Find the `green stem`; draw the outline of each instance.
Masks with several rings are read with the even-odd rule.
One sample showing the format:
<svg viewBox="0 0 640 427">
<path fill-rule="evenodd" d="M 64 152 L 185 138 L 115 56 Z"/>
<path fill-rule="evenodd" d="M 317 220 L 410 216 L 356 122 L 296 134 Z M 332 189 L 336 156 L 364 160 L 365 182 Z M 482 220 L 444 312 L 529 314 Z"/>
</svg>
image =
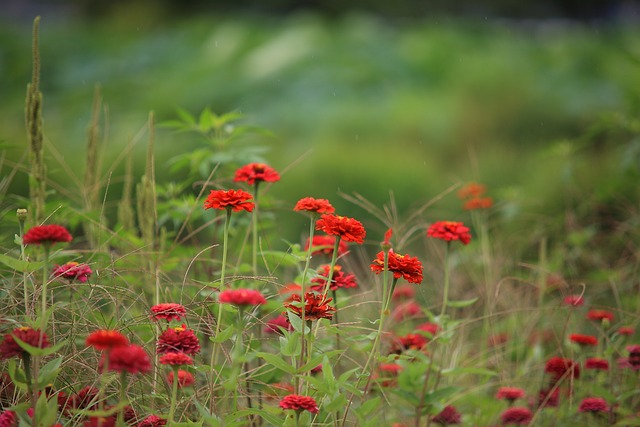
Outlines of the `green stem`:
<svg viewBox="0 0 640 427">
<path fill-rule="evenodd" d="M 328 276 L 325 287 L 323 291 L 323 297 L 327 297 L 326 296 L 331 286 L 332 280 L 333 280 L 334 268 L 336 264 L 341 236 L 335 236 L 335 241 L 331 260 L 329 270 Z"/>
<path fill-rule="evenodd" d="M 179 366 L 173 366 L 172 396 L 171 394 L 170 408 L 168 418 L 168 424 L 171 425 L 174 423 L 174 418 L 177 400 L 177 394 L 179 379 L 178 373 L 179 369 Z"/>
<path fill-rule="evenodd" d="M 20 247 L 20 261 L 26 261 L 25 245 L 22 241 L 24 234 L 24 219 L 19 219 L 19 225 Z M 25 316 L 29 317 L 28 291 L 27 280 L 28 276 L 26 272 L 23 272 L 23 290 L 25 310 Z"/>
<path fill-rule="evenodd" d="M 119 403 L 122 404 L 126 399 L 126 372 L 124 371 L 120 373 L 120 390 Z M 116 425 L 121 426 L 125 425 L 124 422 L 124 408 L 121 406 L 117 413 L 117 421 Z"/>
<path fill-rule="evenodd" d="M 444 286 L 443 301 L 439 319 L 441 326 L 444 324 L 444 316 L 448 303 L 448 298 L 450 282 L 449 267 L 449 262 L 450 242 L 448 242 L 445 250 L 444 263 Z"/>
<path fill-rule="evenodd" d="M 258 201 L 258 193 L 259 181 L 255 181 L 254 188 L 254 208 L 252 216 L 252 242 L 253 240 L 252 249 L 252 267 L 254 276 L 257 276 L 257 260 L 258 238 L 258 214 L 259 210 Z"/>
<path fill-rule="evenodd" d="M 23 352 L 22 357 L 24 368 L 25 377 L 27 389 L 27 392 L 31 400 L 32 408 L 36 408 L 36 405 L 38 397 L 37 390 L 34 389 L 33 384 L 37 384 L 37 380 L 32 379 L 31 364 L 31 356 L 29 353 Z M 35 427 L 37 424 L 36 416 L 38 415 L 34 412 L 32 419 L 32 426 Z"/>
<path fill-rule="evenodd" d="M 306 348 L 306 306 L 305 302 L 306 286 L 306 279 L 308 272 L 312 255 L 314 233 L 315 231 L 315 225 L 317 218 L 317 214 L 313 213 L 311 215 L 309 234 L 309 243 L 307 251 L 304 269 L 302 273 L 301 284 L 301 299 L 302 303 L 301 312 L 301 322 L 302 326 L 301 337 L 301 349 L 299 362 L 301 367 L 305 360 Z M 299 377 L 296 375 L 295 382 L 295 387 L 296 393 L 300 394 L 301 391 Z"/>
<path fill-rule="evenodd" d="M 47 291 L 49 272 L 48 264 L 49 262 L 50 248 L 49 244 L 44 244 L 44 262 L 42 272 L 42 296 L 41 294 L 42 300 L 41 311 L 40 315 L 42 316 L 41 321 L 41 328 L 43 332 L 46 328 L 46 319 L 45 315 L 47 307 Z"/>
</svg>

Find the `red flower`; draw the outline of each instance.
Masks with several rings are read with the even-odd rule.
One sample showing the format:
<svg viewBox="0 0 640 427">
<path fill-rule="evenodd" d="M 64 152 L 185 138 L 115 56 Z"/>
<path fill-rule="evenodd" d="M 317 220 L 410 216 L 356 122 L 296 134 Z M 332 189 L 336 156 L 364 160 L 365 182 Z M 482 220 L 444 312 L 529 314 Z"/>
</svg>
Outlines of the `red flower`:
<svg viewBox="0 0 640 427">
<path fill-rule="evenodd" d="M 601 322 L 606 320 L 607 321 L 612 322 L 614 319 L 614 314 L 609 311 L 605 310 L 589 310 L 587 314 L 587 318 L 588 320 L 599 321 Z"/>
<path fill-rule="evenodd" d="M 305 296 L 305 304 L 304 308 L 305 312 L 305 320 L 318 320 L 324 318 L 329 319 L 333 319 L 333 313 L 337 310 L 328 304 L 333 300 L 321 294 L 317 294 L 313 292 L 308 292 Z M 292 295 L 292 303 L 285 303 L 285 307 L 300 317 L 302 317 L 301 299 L 299 295 Z"/>
<path fill-rule="evenodd" d="M 86 283 L 89 277 L 93 272 L 90 267 L 86 264 L 81 264 L 77 262 L 68 262 L 62 265 L 56 265 L 52 272 L 53 276 L 57 278 L 60 277 L 65 279 L 70 282 L 76 280 L 82 283 Z"/>
<path fill-rule="evenodd" d="M 316 402 L 314 398 L 308 396 L 304 396 L 291 394 L 282 398 L 279 405 L 282 409 L 289 410 L 293 410 L 301 412 L 306 410 L 312 413 L 318 413 L 319 409 Z"/>
<path fill-rule="evenodd" d="M 161 427 L 166 425 L 167 424 L 167 420 L 156 415 L 149 415 L 141 421 L 138 425 L 138 427 Z"/>
<path fill-rule="evenodd" d="M 68 242 L 72 241 L 72 237 L 66 228 L 59 225 L 52 224 L 48 225 L 42 225 L 33 227 L 26 232 L 23 237 L 23 244 L 44 244 L 46 245 L 61 242 Z"/>
<path fill-rule="evenodd" d="M 91 333 L 87 338 L 85 342 L 86 346 L 92 346 L 98 350 L 106 350 L 129 345 L 129 341 L 124 335 L 117 331 L 113 330 L 99 330 Z"/>
<path fill-rule="evenodd" d="M 493 199 L 490 197 L 475 197 L 469 199 L 464 202 L 463 207 L 464 210 L 468 210 L 487 209 L 493 206 Z"/>
<path fill-rule="evenodd" d="M 580 295 L 568 295 L 570 296 L 566 296 L 563 300 L 563 304 L 571 306 L 576 307 L 582 306 L 584 303 L 584 298 Z"/>
<path fill-rule="evenodd" d="M 356 278 L 354 274 L 350 273 L 346 273 L 342 271 L 342 267 L 338 265 L 335 265 L 332 277 L 332 282 L 330 288 L 331 291 L 335 291 L 340 288 L 353 288 L 357 286 Z M 319 268 L 318 273 L 319 277 L 311 278 L 311 282 L 316 284 L 310 287 L 311 290 L 323 293 L 324 291 L 330 271 L 330 265 L 324 265 Z"/>
<path fill-rule="evenodd" d="M 417 331 L 421 331 L 425 332 L 430 336 L 427 338 L 432 338 L 436 336 L 437 334 L 441 329 L 439 325 L 435 323 L 430 322 L 426 322 L 426 323 L 419 325 L 416 329 Z"/>
<path fill-rule="evenodd" d="M 195 380 L 194 376 L 190 372 L 183 370 L 179 369 L 177 373 L 178 383 L 178 387 L 181 388 L 188 387 L 194 384 Z M 167 374 L 167 380 L 170 385 L 172 385 L 174 380 L 174 372 L 172 371 Z"/>
<path fill-rule="evenodd" d="M 330 214 L 336 211 L 327 199 L 316 199 L 311 197 L 307 197 L 299 200 L 296 204 L 293 210 L 296 211 L 305 211 L 322 214 Z"/>
<path fill-rule="evenodd" d="M 542 408 L 547 407 L 557 407 L 559 402 L 559 388 L 553 387 L 552 389 L 548 390 L 543 389 L 539 391 L 538 396 L 538 407 Z"/>
<path fill-rule="evenodd" d="M 160 364 L 176 366 L 188 365 L 192 365 L 193 361 L 191 357 L 184 353 L 178 352 L 170 352 L 162 355 L 159 359 Z"/>
<path fill-rule="evenodd" d="M 427 338 L 420 334 L 410 333 L 403 336 L 395 337 L 394 341 L 392 345 L 391 353 L 400 354 L 404 351 L 411 349 L 416 350 L 420 350 L 424 348 L 428 342 Z"/>
<path fill-rule="evenodd" d="M 604 370 L 608 370 L 609 368 L 609 364 L 608 360 L 600 358 L 592 357 L 594 358 L 587 358 L 585 362 L 585 369 Z"/>
<path fill-rule="evenodd" d="M 451 405 L 447 405 L 443 410 L 432 418 L 432 421 L 442 425 L 452 425 L 461 423 L 461 416 L 455 407 Z"/>
<path fill-rule="evenodd" d="M 199 341 L 193 330 L 187 329 L 185 325 L 181 327 L 169 328 L 162 333 L 158 339 L 156 353 L 161 354 L 173 352 L 181 352 L 190 355 L 196 355 L 200 350 L 200 346 Z"/>
<path fill-rule="evenodd" d="M 290 323 L 287 317 L 283 315 L 279 315 L 266 322 L 264 330 L 267 333 L 271 333 L 282 334 L 282 330 L 291 331 L 294 329 Z"/>
<path fill-rule="evenodd" d="M 578 411 L 581 412 L 588 412 L 592 413 L 605 412 L 609 412 L 609 406 L 603 398 L 593 397 L 584 398 L 580 404 Z"/>
<path fill-rule="evenodd" d="M 77 393 L 71 396 L 67 401 L 66 405 L 67 405 L 75 409 L 89 409 L 94 407 L 98 404 L 99 389 L 95 388 L 91 386 L 86 386 Z"/>
<path fill-rule="evenodd" d="M 234 182 L 246 182 L 250 185 L 252 185 L 256 182 L 276 182 L 280 180 L 280 175 L 276 170 L 265 164 L 261 163 L 250 163 L 236 170 L 234 178 Z"/>
<path fill-rule="evenodd" d="M 630 336 L 634 334 L 635 333 L 635 329 L 633 327 L 627 326 L 621 326 L 617 331 L 618 334 L 621 335 L 626 336 Z"/>
<path fill-rule="evenodd" d="M 582 346 L 596 346 L 597 344 L 597 338 L 594 336 L 579 334 L 571 334 L 569 337 L 571 341 L 578 344 Z"/>
<path fill-rule="evenodd" d="M 403 255 L 396 254 L 393 250 L 389 250 L 388 255 L 388 270 L 392 272 L 395 279 L 403 278 L 410 283 L 415 283 L 420 284 L 423 279 L 422 272 L 423 270 L 421 262 L 416 258 L 408 255 L 409 254 Z M 380 251 L 370 266 L 371 270 L 377 274 L 380 274 L 384 269 L 384 251 Z"/>
<path fill-rule="evenodd" d="M 551 374 L 554 381 L 556 382 L 562 379 L 566 376 L 571 377 L 578 379 L 580 375 L 580 366 L 572 360 L 559 357 L 553 357 L 546 361 L 545 372 Z"/>
<path fill-rule="evenodd" d="M 186 311 L 185 307 L 180 304 L 174 303 L 161 303 L 151 307 L 152 316 L 155 320 L 164 319 L 168 321 L 175 320 L 179 320 L 183 319 L 186 315 Z"/>
<path fill-rule="evenodd" d="M 3 341 L 0 345 L 0 359 L 8 359 L 17 356 L 21 357 L 25 354 L 29 354 L 25 350 L 21 348 L 15 339 L 16 338 L 31 346 L 39 348 L 45 348 L 50 346 L 50 345 L 47 335 L 39 330 L 32 329 L 31 327 L 21 327 L 13 330 L 10 334 L 6 334 Z"/>
<path fill-rule="evenodd" d="M 464 200 L 464 199 L 480 197 L 486 192 L 486 187 L 485 185 L 473 182 L 468 183 L 459 190 L 457 194 L 460 199 Z"/>
<path fill-rule="evenodd" d="M 414 299 L 416 291 L 414 286 L 406 284 L 401 284 L 396 287 L 393 293 L 392 298 L 393 300 Z"/>
<path fill-rule="evenodd" d="M 96 417 L 92 416 L 87 420 L 83 422 L 83 427 L 115 427 L 117 419 L 115 416 L 103 417 Z"/>
<path fill-rule="evenodd" d="M 456 240 L 460 241 L 466 246 L 471 240 L 471 236 L 469 232 L 469 228 L 465 226 L 462 222 L 448 221 L 440 221 L 432 224 L 427 231 L 427 236 L 444 240 L 448 242 Z"/>
<path fill-rule="evenodd" d="M 204 203 L 204 209 L 229 209 L 235 212 L 245 210 L 249 212 L 253 211 L 255 204 L 249 200 L 253 199 L 252 195 L 242 190 L 232 190 L 225 191 L 223 190 L 212 190 Z"/>
<path fill-rule="evenodd" d="M 261 305 L 266 304 L 266 300 L 262 293 L 256 290 L 250 289 L 229 289 L 221 292 L 219 296 L 219 302 L 222 303 L 231 304 L 244 307 Z"/>
<path fill-rule="evenodd" d="M 0 427 L 17 427 L 18 425 L 18 418 L 16 413 L 10 410 L 4 410 L 0 415 Z"/>
<path fill-rule="evenodd" d="M 510 424 L 514 424 L 519 425 L 528 424 L 531 420 L 533 416 L 532 412 L 528 408 L 522 407 L 513 407 L 505 410 L 501 415 L 502 423 L 506 425 Z"/>
<path fill-rule="evenodd" d="M 391 316 L 394 321 L 400 322 L 408 318 L 416 317 L 420 316 L 423 312 L 419 304 L 412 300 L 410 300 L 399 305 L 392 311 Z"/>
<path fill-rule="evenodd" d="M 630 345 L 626 348 L 629 353 L 628 362 L 629 365 L 635 370 L 636 370 L 640 369 L 640 345 L 636 344 L 632 345 Z"/>
<path fill-rule="evenodd" d="M 330 214 L 325 214 L 316 222 L 316 230 L 320 230 L 330 235 L 339 236 L 346 242 L 354 242 L 360 244 L 362 244 L 366 236 L 366 232 L 361 222 L 352 218 Z"/>
<path fill-rule="evenodd" d="M 312 255 L 326 254 L 324 255 L 332 256 L 336 237 L 334 236 L 321 235 L 313 237 L 312 248 L 313 250 Z M 341 256 L 347 253 L 348 249 L 348 244 L 341 239 L 338 246 L 338 256 Z M 309 240 L 308 238 L 304 249 L 308 251 L 309 245 Z"/>
<path fill-rule="evenodd" d="M 523 398 L 525 396 L 525 392 L 523 389 L 515 387 L 500 387 L 497 392 L 496 399 L 503 400 L 507 400 L 511 402 L 515 401 L 515 400 Z"/>
<path fill-rule="evenodd" d="M 143 374 L 148 372 L 152 369 L 150 357 L 143 348 L 134 344 L 129 344 L 131 345 L 117 347 L 113 348 L 109 354 L 108 369 L 115 372 L 128 372 L 132 374 L 142 373 Z M 104 364 L 104 354 L 100 364 L 101 371 Z"/>
</svg>

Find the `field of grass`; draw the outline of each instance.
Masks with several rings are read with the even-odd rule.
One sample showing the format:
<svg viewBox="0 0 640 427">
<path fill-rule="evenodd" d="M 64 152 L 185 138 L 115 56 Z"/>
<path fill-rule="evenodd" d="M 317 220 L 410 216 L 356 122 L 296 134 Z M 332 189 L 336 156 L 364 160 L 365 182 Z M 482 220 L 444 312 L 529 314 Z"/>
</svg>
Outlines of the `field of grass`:
<svg viewBox="0 0 640 427">
<path fill-rule="evenodd" d="M 548 22 L 466 22 L 432 21 L 396 26 L 360 15 L 329 22 L 307 15 L 276 21 L 194 19 L 173 24 L 116 20 L 87 24 L 41 21 L 39 47 L 43 126 L 38 125 L 37 93 L 29 98 L 25 131 L 25 91 L 32 78 L 31 27 L 7 24 L 0 27 L 1 154 L 0 353 L 0 425 L 64 426 L 133 425 L 290 426 L 571 425 L 639 425 L 640 238 L 640 55 L 638 30 Z M 305 197 L 328 199 L 339 217 L 293 209 Z M 253 209 L 225 207 L 220 200 L 237 202 L 230 189 L 246 191 Z M 304 247 L 311 233 L 339 237 L 334 246 Z M 279 172 L 252 180 L 237 174 L 246 164 L 262 174 L 265 164 Z M 337 256 L 340 239 L 349 249 Z M 282 329 L 269 326 L 279 315 Z M 168 373 L 191 384 L 169 380 Z M 170 315 L 160 308 L 172 303 Z"/>
</svg>

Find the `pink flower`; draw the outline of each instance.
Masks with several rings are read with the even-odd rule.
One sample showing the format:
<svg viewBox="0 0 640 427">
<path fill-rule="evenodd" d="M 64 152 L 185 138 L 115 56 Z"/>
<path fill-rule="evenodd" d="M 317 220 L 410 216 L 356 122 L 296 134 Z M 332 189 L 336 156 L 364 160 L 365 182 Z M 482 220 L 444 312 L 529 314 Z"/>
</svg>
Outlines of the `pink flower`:
<svg viewBox="0 0 640 427">
<path fill-rule="evenodd" d="M 52 272 L 53 276 L 57 278 L 63 278 L 71 282 L 75 280 L 81 283 L 86 283 L 89 277 L 93 272 L 90 267 L 86 264 L 81 264 L 77 262 L 67 262 L 67 263 L 60 265 L 55 266 Z"/>
<path fill-rule="evenodd" d="M 314 398 L 308 396 L 304 396 L 292 394 L 290 394 L 281 399 L 279 405 L 282 409 L 289 410 L 294 410 L 300 412 L 306 410 L 312 413 L 318 413 L 319 409 L 316 402 Z"/>
<path fill-rule="evenodd" d="M 266 304 L 266 300 L 262 293 L 256 290 L 250 289 L 229 289 L 221 292 L 219 298 L 219 303 L 233 304 L 233 305 L 246 307 L 251 306 L 256 306 Z"/>
</svg>

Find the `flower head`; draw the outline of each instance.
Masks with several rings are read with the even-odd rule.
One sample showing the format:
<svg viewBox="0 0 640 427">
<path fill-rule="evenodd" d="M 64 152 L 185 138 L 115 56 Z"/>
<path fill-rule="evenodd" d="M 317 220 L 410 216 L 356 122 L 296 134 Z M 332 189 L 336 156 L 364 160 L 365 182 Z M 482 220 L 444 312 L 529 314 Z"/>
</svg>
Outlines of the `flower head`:
<svg viewBox="0 0 640 427">
<path fill-rule="evenodd" d="M 611 312 L 607 310 L 599 310 L 593 309 L 595 310 L 589 310 L 587 314 L 587 319 L 590 320 L 602 322 L 606 321 L 611 322 L 614 320 L 614 314 Z"/>
<path fill-rule="evenodd" d="M 71 282 L 75 280 L 81 283 L 86 283 L 89 277 L 93 272 L 90 267 L 86 264 L 82 264 L 77 262 L 68 262 L 61 265 L 56 265 L 53 269 L 52 273 L 54 277 L 59 278 L 63 278 Z"/>
<path fill-rule="evenodd" d="M 324 318 L 329 319 L 333 319 L 333 313 L 337 310 L 329 304 L 333 299 L 314 292 L 309 292 L 305 294 L 305 301 L 304 305 L 305 317 L 306 320 L 318 320 Z M 299 295 L 293 295 L 291 303 L 285 303 L 285 307 L 300 317 L 302 317 L 301 299 Z"/>
<path fill-rule="evenodd" d="M 68 242 L 72 241 L 72 237 L 66 228 L 62 226 L 54 224 L 47 225 L 42 225 L 33 227 L 26 232 L 23 237 L 23 244 L 43 244 L 48 245 L 61 242 Z"/>
<path fill-rule="evenodd" d="M 346 242 L 354 242 L 360 244 L 362 244 L 366 235 L 366 231 L 360 221 L 352 218 L 330 214 L 324 214 L 316 223 L 316 230 L 320 230 L 330 235 L 338 236 Z"/>
<path fill-rule="evenodd" d="M 470 210 L 487 209 L 493 207 L 493 199 L 490 197 L 475 197 L 468 199 L 464 202 L 463 207 L 464 210 Z"/>
<path fill-rule="evenodd" d="M 85 343 L 87 346 L 91 346 L 98 350 L 108 350 L 116 347 L 120 347 L 129 345 L 129 340 L 120 332 L 113 330 L 98 330 L 93 332 L 86 338 Z"/>
<path fill-rule="evenodd" d="M 571 359 L 558 357 L 553 357 L 548 359 L 545 365 L 545 372 L 551 374 L 553 380 L 557 382 L 567 376 L 576 379 L 580 378 L 580 366 Z"/>
<path fill-rule="evenodd" d="M 246 307 L 251 306 L 256 306 L 266 304 L 266 300 L 262 293 L 256 290 L 250 289 L 229 289 L 221 292 L 219 296 L 219 303 L 233 304 L 233 305 Z"/>
<path fill-rule="evenodd" d="M 296 204 L 293 210 L 296 211 L 305 211 L 320 214 L 330 214 L 335 212 L 335 210 L 328 200 L 324 199 L 316 199 L 311 197 L 307 197 L 299 200 Z"/>
<path fill-rule="evenodd" d="M 393 293 L 392 298 L 394 301 L 399 300 L 412 299 L 415 297 L 416 291 L 414 286 L 406 284 L 399 284 L 395 289 Z"/>
<path fill-rule="evenodd" d="M 577 334 L 570 334 L 569 338 L 571 342 L 573 342 L 580 345 L 581 346 L 596 346 L 597 344 L 597 337 L 589 335 Z"/>
<path fill-rule="evenodd" d="M 276 182 L 280 180 L 280 175 L 274 168 L 262 163 L 250 163 L 236 170 L 234 178 L 234 182 L 247 182 L 250 186 L 257 182 Z"/>
<path fill-rule="evenodd" d="M 110 371 L 119 372 L 127 372 L 133 374 L 143 374 L 148 372 L 152 369 L 150 357 L 143 348 L 134 344 L 129 344 L 131 345 L 116 347 L 109 352 L 108 368 Z M 101 363 L 101 370 L 104 363 L 104 354 Z"/>
<path fill-rule="evenodd" d="M 253 197 L 252 195 L 242 190 L 232 190 L 212 190 L 204 203 L 204 209 L 228 209 L 237 212 L 243 210 L 250 212 L 252 212 L 256 204 L 250 201 Z"/>
<path fill-rule="evenodd" d="M 540 390 L 538 394 L 538 407 L 542 408 L 547 407 L 557 407 L 559 403 L 559 387 L 553 387 L 549 390 L 545 389 Z"/>
<path fill-rule="evenodd" d="M 26 326 L 15 329 L 10 333 L 5 335 L 3 340 L 0 344 L 0 359 L 8 359 L 17 356 L 21 357 L 28 353 L 20 346 L 16 340 L 17 339 L 31 346 L 39 348 L 45 348 L 50 346 L 49 340 L 46 334 L 38 330 Z"/>
<path fill-rule="evenodd" d="M 443 425 L 453 425 L 461 423 L 461 416 L 455 407 L 451 405 L 447 405 L 443 410 L 432 418 L 433 422 Z"/>
<path fill-rule="evenodd" d="M 512 402 L 525 396 L 525 392 L 523 389 L 515 387 L 500 387 L 496 394 L 496 399 L 502 400 L 506 400 Z"/>
<path fill-rule="evenodd" d="M 315 235 L 312 242 L 312 246 L 315 250 L 312 251 L 312 255 L 324 254 L 328 256 L 332 256 L 336 238 L 335 236 L 321 235 Z M 348 246 L 346 242 L 341 239 L 338 246 L 338 256 L 341 256 L 347 253 L 348 249 Z M 309 240 L 308 238 L 304 249 L 308 251 L 309 245 Z"/>
<path fill-rule="evenodd" d="M 190 372 L 180 369 L 177 371 L 178 385 L 179 388 L 189 387 L 195 383 L 195 377 Z M 170 371 L 167 375 L 167 380 L 170 385 L 172 385 L 175 377 L 173 371 Z"/>
<path fill-rule="evenodd" d="M 640 345 L 636 344 L 632 345 L 630 345 L 626 348 L 629 353 L 628 359 L 627 360 L 629 365 L 635 370 L 636 370 L 640 369 Z"/>
<path fill-rule="evenodd" d="M 291 394 L 282 398 L 279 404 L 280 408 L 287 410 L 293 410 L 301 412 L 305 410 L 310 412 L 314 414 L 318 413 L 319 409 L 316 402 L 314 398 L 308 396 L 304 396 Z"/>
<path fill-rule="evenodd" d="M 591 358 L 587 358 L 585 362 L 585 369 L 602 370 L 608 370 L 609 368 L 609 363 L 607 359 L 597 358 L 598 357 L 593 357 Z"/>
<path fill-rule="evenodd" d="M 392 343 L 391 353 L 400 354 L 404 351 L 409 350 L 421 350 L 425 347 L 429 340 L 425 336 L 421 334 L 414 333 L 410 333 L 403 336 L 395 337 Z"/>
<path fill-rule="evenodd" d="M 186 311 L 185 307 L 180 304 L 174 303 L 161 303 L 151 307 L 152 317 L 155 321 L 156 320 L 164 319 L 168 321 L 175 320 L 179 320 L 183 319 L 186 315 Z"/>
<path fill-rule="evenodd" d="M 159 359 L 160 364 L 176 366 L 191 365 L 194 363 L 191 357 L 184 353 L 178 352 L 170 352 L 162 355 Z"/>
<path fill-rule="evenodd" d="M 441 331 L 441 327 L 438 324 L 430 322 L 426 322 L 416 327 L 416 331 L 419 331 L 426 332 L 428 336 L 428 338 L 432 338 L 436 336 L 439 331 Z"/>
<path fill-rule="evenodd" d="M 395 279 L 403 278 L 409 282 L 419 284 L 422 282 L 423 278 L 422 274 L 423 270 L 421 262 L 417 258 L 407 255 L 409 254 L 403 255 L 396 254 L 393 250 L 388 250 L 388 270 L 392 272 Z M 384 251 L 380 251 L 370 266 L 371 270 L 377 274 L 380 274 L 384 269 Z"/>
<path fill-rule="evenodd" d="M 427 231 L 427 236 L 444 240 L 448 242 L 458 240 L 466 246 L 471 240 L 471 236 L 469 232 L 469 228 L 465 226 L 462 222 L 448 221 L 441 221 L 431 224 Z"/>
<path fill-rule="evenodd" d="M 457 193 L 458 197 L 463 200 L 466 199 L 479 197 L 485 194 L 486 190 L 486 186 L 475 182 L 469 182 L 459 189 Z"/>
<path fill-rule="evenodd" d="M 420 316 L 423 312 L 421 307 L 417 302 L 413 300 L 409 300 L 398 305 L 393 311 L 391 315 L 394 321 L 399 322 L 409 318 Z"/>
<path fill-rule="evenodd" d="M 627 326 L 621 326 L 617 331 L 618 334 L 624 336 L 630 336 L 634 334 L 635 333 L 635 329 L 633 327 Z"/>
<path fill-rule="evenodd" d="M 190 355 L 197 354 L 200 350 L 200 346 L 199 341 L 193 330 L 187 329 L 185 325 L 180 326 L 182 327 L 169 328 L 162 333 L 158 338 L 156 350 L 158 354 L 163 354 L 173 352 L 181 352 Z"/>
<path fill-rule="evenodd" d="M 18 425 L 18 419 L 17 415 L 14 411 L 8 410 L 4 410 L 0 415 L 0 427 L 17 427 Z"/>
<path fill-rule="evenodd" d="M 502 412 L 501 417 L 502 423 L 505 425 L 513 424 L 518 425 L 523 425 L 528 424 L 531 420 L 533 416 L 532 412 L 528 408 L 524 407 L 511 407 Z"/>
<path fill-rule="evenodd" d="M 167 419 L 159 417 L 160 416 L 154 415 L 149 415 L 141 421 L 138 425 L 138 427 L 161 427 L 166 425 L 167 423 Z"/>
<path fill-rule="evenodd" d="M 609 406 L 603 398 L 593 397 L 586 397 L 580 403 L 578 411 L 581 412 L 597 413 L 600 412 L 609 412 Z"/>
<path fill-rule="evenodd" d="M 567 295 L 563 300 L 563 304 L 566 305 L 573 307 L 579 307 L 583 305 L 584 303 L 584 298 L 580 295 Z"/>
<path fill-rule="evenodd" d="M 288 331 L 292 331 L 293 327 L 286 316 L 281 314 L 266 322 L 264 330 L 267 333 L 271 333 L 282 334 L 282 330 Z"/>
<path fill-rule="evenodd" d="M 340 288 L 353 288 L 357 286 L 356 278 L 354 274 L 350 273 L 345 273 L 340 265 L 335 265 L 333 271 L 332 279 L 331 283 L 330 290 L 334 291 Z M 330 265 L 323 265 L 318 270 L 318 277 L 315 277 L 310 281 L 315 284 L 311 286 L 311 290 L 319 292 L 323 292 L 325 288 L 330 272 Z"/>
</svg>

